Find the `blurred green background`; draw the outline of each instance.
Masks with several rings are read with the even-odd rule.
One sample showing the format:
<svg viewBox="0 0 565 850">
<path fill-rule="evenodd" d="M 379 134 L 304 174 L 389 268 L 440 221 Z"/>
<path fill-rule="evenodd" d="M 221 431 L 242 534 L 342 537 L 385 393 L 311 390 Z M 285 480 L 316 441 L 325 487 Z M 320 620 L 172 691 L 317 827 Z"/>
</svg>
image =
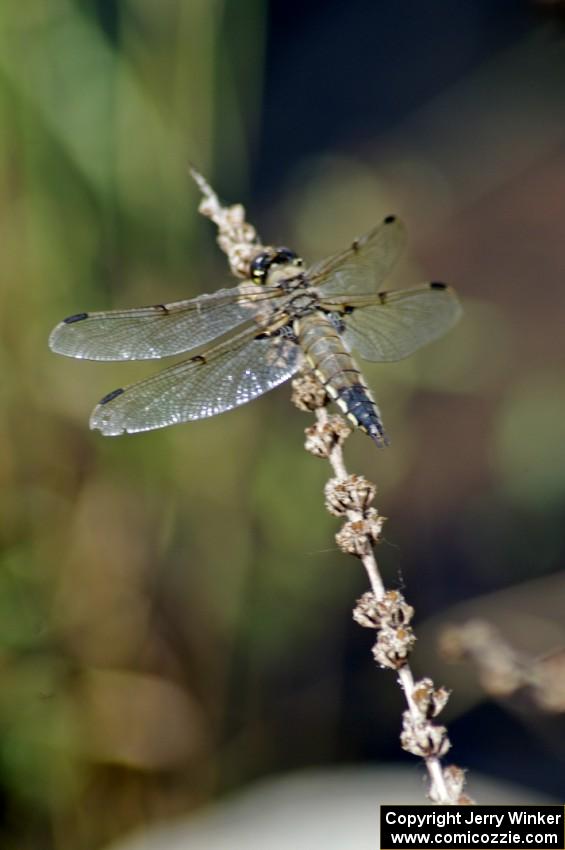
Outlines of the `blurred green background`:
<svg viewBox="0 0 565 850">
<path fill-rule="evenodd" d="M 415 655 L 415 670 L 455 689 L 449 718 L 456 762 L 563 796 L 564 736 L 560 717 L 544 717 L 524 699 L 495 704 L 481 692 L 473 672 L 438 661 L 435 630 L 444 621 L 485 612 L 522 651 L 535 655 L 563 645 L 565 477 L 564 418 L 565 37 L 559 3 L 457 1 L 401 4 L 238 0 L 125 0 L 118 2 L 7 0 L 0 7 L 0 486 L 0 846 L 9 850 L 96 848 L 131 827 L 197 808 L 256 777 L 311 765 L 396 759 L 421 769 L 398 749 L 401 700 L 392 678 L 372 664 L 369 635 L 351 622 L 352 603 L 367 587 L 360 566 L 335 550 L 336 522 L 323 510 L 322 489 L 329 470 L 301 449 L 308 417 L 291 407 L 288 386 L 223 417 L 134 437 L 107 440 L 87 429 L 90 409 L 106 391 L 151 371 L 151 365 L 79 363 L 55 356 L 46 349 L 49 331 L 63 316 L 80 311 L 170 301 L 231 285 L 211 224 L 197 216 L 198 193 L 188 178 L 187 162 L 195 162 L 227 202 L 243 201 L 264 242 L 290 245 L 311 261 L 344 246 L 390 211 L 404 216 L 411 234 L 411 250 L 391 283 L 408 286 L 429 278 L 452 281 L 465 300 L 465 320 L 452 334 L 403 364 L 366 367 L 392 440 L 392 448 L 379 453 L 362 434 L 347 443 L 348 467 L 379 482 L 378 509 L 389 518 L 379 556 L 389 587 L 404 587 L 423 633 Z"/>
</svg>

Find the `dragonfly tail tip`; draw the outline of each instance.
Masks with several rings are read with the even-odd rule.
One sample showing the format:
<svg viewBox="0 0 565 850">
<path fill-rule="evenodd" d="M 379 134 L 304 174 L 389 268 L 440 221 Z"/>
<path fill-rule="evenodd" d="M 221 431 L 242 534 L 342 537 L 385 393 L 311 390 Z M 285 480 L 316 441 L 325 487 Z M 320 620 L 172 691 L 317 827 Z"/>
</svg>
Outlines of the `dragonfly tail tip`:
<svg viewBox="0 0 565 850">
<path fill-rule="evenodd" d="M 369 435 L 378 448 L 385 448 L 390 445 L 390 441 L 386 433 L 382 430 L 379 431 L 375 430 L 369 432 Z"/>
</svg>

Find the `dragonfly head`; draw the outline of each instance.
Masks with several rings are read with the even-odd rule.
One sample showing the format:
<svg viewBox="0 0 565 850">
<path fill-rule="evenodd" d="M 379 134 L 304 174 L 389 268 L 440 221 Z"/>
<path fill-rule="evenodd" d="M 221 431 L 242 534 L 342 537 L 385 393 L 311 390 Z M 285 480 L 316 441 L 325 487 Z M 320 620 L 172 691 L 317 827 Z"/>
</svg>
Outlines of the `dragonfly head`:
<svg viewBox="0 0 565 850">
<path fill-rule="evenodd" d="M 278 247 L 276 248 L 268 248 L 257 255 L 250 264 L 250 277 L 253 282 L 260 285 L 267 282 L 270 270 L 274 265 L 289 265 L 300 266 L 302 261 L 295 252 L 285 247 Z"/>
</svg>

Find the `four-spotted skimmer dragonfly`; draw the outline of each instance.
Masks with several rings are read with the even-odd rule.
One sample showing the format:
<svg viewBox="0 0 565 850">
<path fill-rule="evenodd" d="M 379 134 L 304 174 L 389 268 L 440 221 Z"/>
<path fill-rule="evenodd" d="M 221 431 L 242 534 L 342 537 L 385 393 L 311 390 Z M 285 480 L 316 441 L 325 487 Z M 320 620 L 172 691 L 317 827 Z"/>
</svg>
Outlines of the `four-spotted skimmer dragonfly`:
<svg viewBox="0 0 565 850">
<path fill-rule="evenodd" d="M 380 413 L 353 358 L 352 350 L 370 362 L 398 361 L 448 331 L 462 312 L 455 293 L 443 283 L 428 283 L 412 289 L 384 292 L 380 287 L 404 248 L 406 230 L 397 218 L 390 216 L 344 251 L 303 270 L 299 257 L 286 248 L 270 248 L 257 255 L 250 265 L 249 280 L 237 286 L 187 300 L 135 309 L 73 314 L 52 331 L 49 342 L 53 351 L 76 358 L 107 361 L 157 359 L 188 352 L 191 356 L 150 377 L 104 396 L 92 413 L 89 426 L 107 436 L 139 432 L 216 415 L 250 401 L 290 378 L 305 361 L 348 417 L 380 446 L 386 443 Z"/>
</svg>

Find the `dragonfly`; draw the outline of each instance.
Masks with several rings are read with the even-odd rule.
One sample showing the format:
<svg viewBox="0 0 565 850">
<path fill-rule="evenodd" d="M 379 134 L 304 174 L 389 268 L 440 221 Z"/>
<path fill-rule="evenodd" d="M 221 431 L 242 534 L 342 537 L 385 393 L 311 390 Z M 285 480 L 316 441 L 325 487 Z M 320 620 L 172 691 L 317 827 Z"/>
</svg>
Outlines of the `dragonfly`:
<svg viewBox="0 0 565 850">
<path fill-rule="evenodd" d="M 432 282 L 408 289 L 384 291 L 382 285 L 403 252 L 407 230 L 398 218 L 390 215 L 370 231 L 353 242 L 349 248 L 307 268 L 295 252 L 283 247 L 262 248 L 250 263 L 248 279 L 234 287 L 180 301 L 137 308 L 73 314 L 54 327 L 48 342 L 52 351 L 74 358 L 101 361 L 151 360 L 180 355 L 189 355 L 159 372 L 130 385 L 113 390 L 98 402 L 90 418 L 90 427 L 108 436 L 142 432 L 213 416 L 249 402 L 291 378 L 298 370 L 309 367 L 347 417 L 380 447 L 388 443 L 378 406 L 354 358 L 354 351 L 368 362 L 389 362 L 401 360 L 448 331 L 461 316 L 461 305 L 453 289 L 444 283 Z"/>
</svg>

